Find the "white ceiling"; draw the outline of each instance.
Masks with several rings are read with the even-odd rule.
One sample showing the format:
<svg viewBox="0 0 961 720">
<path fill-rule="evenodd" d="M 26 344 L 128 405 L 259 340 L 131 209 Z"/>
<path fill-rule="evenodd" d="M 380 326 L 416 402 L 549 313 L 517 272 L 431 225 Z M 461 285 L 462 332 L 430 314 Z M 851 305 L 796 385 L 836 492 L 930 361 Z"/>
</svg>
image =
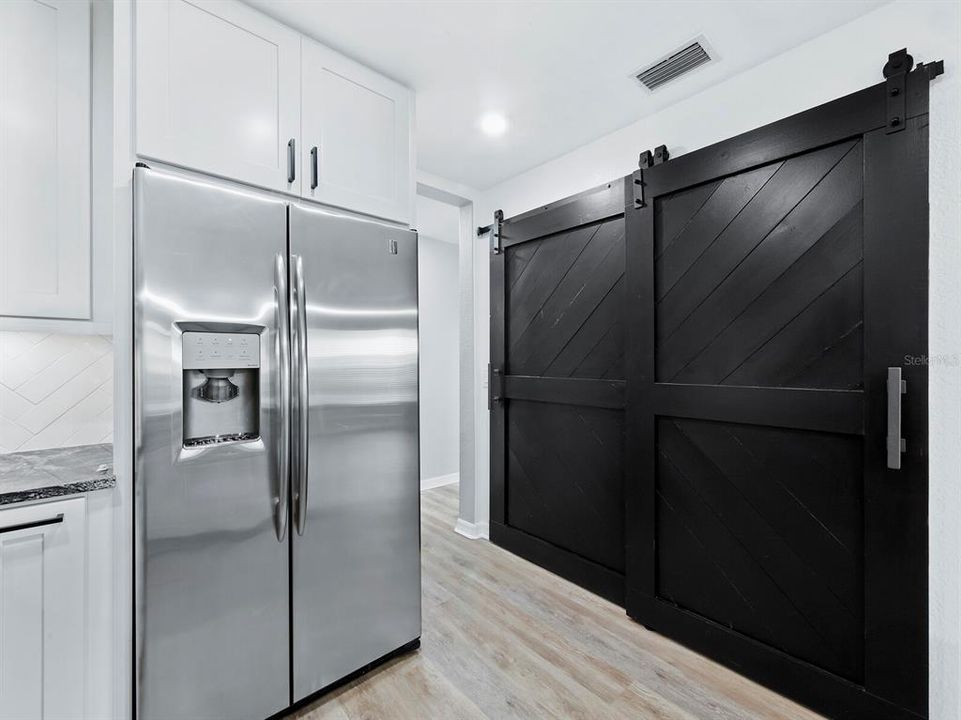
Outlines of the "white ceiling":
<svg viewBox="0 0 961 720">
<path fill-rule="evenodd" d="M 481 190 L 571 150 L 760 63 L 879 6 L 884 0 L 599 1 L 571 0 L 564 2 L 387 1 L 247 0 L 265 12 L 416 90 L 418 168 Z M 719 60 L 651 93 L 636 84 L 631 74 L 699 35 L 704 35 Z M 511 126 L 501 138 L 486 138 L 476 126 L 481 113 L 494 110 L 506 113 Z"/>
</svg>

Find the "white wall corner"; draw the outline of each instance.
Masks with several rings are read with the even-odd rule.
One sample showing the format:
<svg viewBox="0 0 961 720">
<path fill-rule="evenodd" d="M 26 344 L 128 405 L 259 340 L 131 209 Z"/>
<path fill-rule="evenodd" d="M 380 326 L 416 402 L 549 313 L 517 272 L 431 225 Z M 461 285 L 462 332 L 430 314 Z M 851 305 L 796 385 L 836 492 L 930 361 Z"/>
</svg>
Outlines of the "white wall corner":
<svg viewBox="0 0 961 720">
<path fill-rule="evenodd" d="M 472 523 L 458 517 L 454 528 L 455 532 L 469 539 L 475 540 L 480 539 L 489 539 L 489 523 L 485 521 Z"/>
</svg>

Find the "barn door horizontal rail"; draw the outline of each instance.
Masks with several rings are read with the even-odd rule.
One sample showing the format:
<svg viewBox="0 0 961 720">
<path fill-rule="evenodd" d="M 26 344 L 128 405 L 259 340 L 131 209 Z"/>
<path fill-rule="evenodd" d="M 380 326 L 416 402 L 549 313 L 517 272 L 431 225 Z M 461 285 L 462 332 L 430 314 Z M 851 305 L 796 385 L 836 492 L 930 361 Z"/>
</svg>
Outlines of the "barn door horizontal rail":
<svg viewBox="0 0 961 720">
<path fill-rule="evenodd" d="M 545 377 L 516 375 L 505 375 L 499 371 L 491 370 L 490 399 L 492 403 L 507 400 L 519 400 L 614 409 L 623 409 L 625 405 L 625 382 L 620 380 Z"/>
<path fill-rule="evenodd" d="M 608 219 L 624 213 L 624 177 L 589 189 L 570 197 L 503 220 L 503 215 L 497 232 L 495 224 L 478 227 L 478 237 L 495 230 L 491 246 L 492 252 L 497 253 L 511 246 L 562 232 L 566 232 L 578 227 Z"/>
<path fill-rule="evenodd" d="M 795 389 L 779 388 L 695 385 L 655 383 L 651 391 L 651 410 L 655 415 L 730 422 L 856 435 L 863 435 L 865 431 L 864 404 L 864 392 L 860 390 Z"/>
</svg>

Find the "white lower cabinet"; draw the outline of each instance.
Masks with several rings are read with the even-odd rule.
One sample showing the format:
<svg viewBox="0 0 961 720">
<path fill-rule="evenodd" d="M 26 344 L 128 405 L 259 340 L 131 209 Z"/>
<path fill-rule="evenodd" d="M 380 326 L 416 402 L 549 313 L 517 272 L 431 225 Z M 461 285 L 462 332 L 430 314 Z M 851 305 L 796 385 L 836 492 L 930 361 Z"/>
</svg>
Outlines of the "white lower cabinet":
<svg viewBox="0 0 961 720">
<path fill-rule="evenodd" d="M 0 509 L 0 720 L 45 720 L 85 717 L 86 619 L 86 498 L 77 497 L 65 500 Z"/>
</svg>

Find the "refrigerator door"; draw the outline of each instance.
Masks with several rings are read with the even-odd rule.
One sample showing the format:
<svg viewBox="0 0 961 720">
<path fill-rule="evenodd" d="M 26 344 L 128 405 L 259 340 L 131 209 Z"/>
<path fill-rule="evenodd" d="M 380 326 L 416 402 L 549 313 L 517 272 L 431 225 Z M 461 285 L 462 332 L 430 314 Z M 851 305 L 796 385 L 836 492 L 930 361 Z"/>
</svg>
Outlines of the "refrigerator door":
<svg viewBox="0 0 961 720">
<path fill-rule="evenodd" d="M 420 636 L 417 261 L 417 233 L 314 208 L 290 205 L 290 231 L 294 398 L 292 485 L 292 566 L 293 700 L 298 701 L 412 641 Z M 298 363 L 304 325 L 306 330 L 306 389 Z M 304 392 L 308 413 L 300 414 L 296 399 Z M 304 417 L 307 421 L 305 449 L 301 441 Z"/>
<path fill-rule="evenodd" d="M 284 438 L 283 357 L 286 347 L 286 205 L 283 201 L 156 170 L 135 169 L 135 537 L 136 707 L 139 720 L 190 718 L 248 718 L 261 720 L 289 705 L 289 542 L 286 525 L 287 445 Z"/>
</svg>

